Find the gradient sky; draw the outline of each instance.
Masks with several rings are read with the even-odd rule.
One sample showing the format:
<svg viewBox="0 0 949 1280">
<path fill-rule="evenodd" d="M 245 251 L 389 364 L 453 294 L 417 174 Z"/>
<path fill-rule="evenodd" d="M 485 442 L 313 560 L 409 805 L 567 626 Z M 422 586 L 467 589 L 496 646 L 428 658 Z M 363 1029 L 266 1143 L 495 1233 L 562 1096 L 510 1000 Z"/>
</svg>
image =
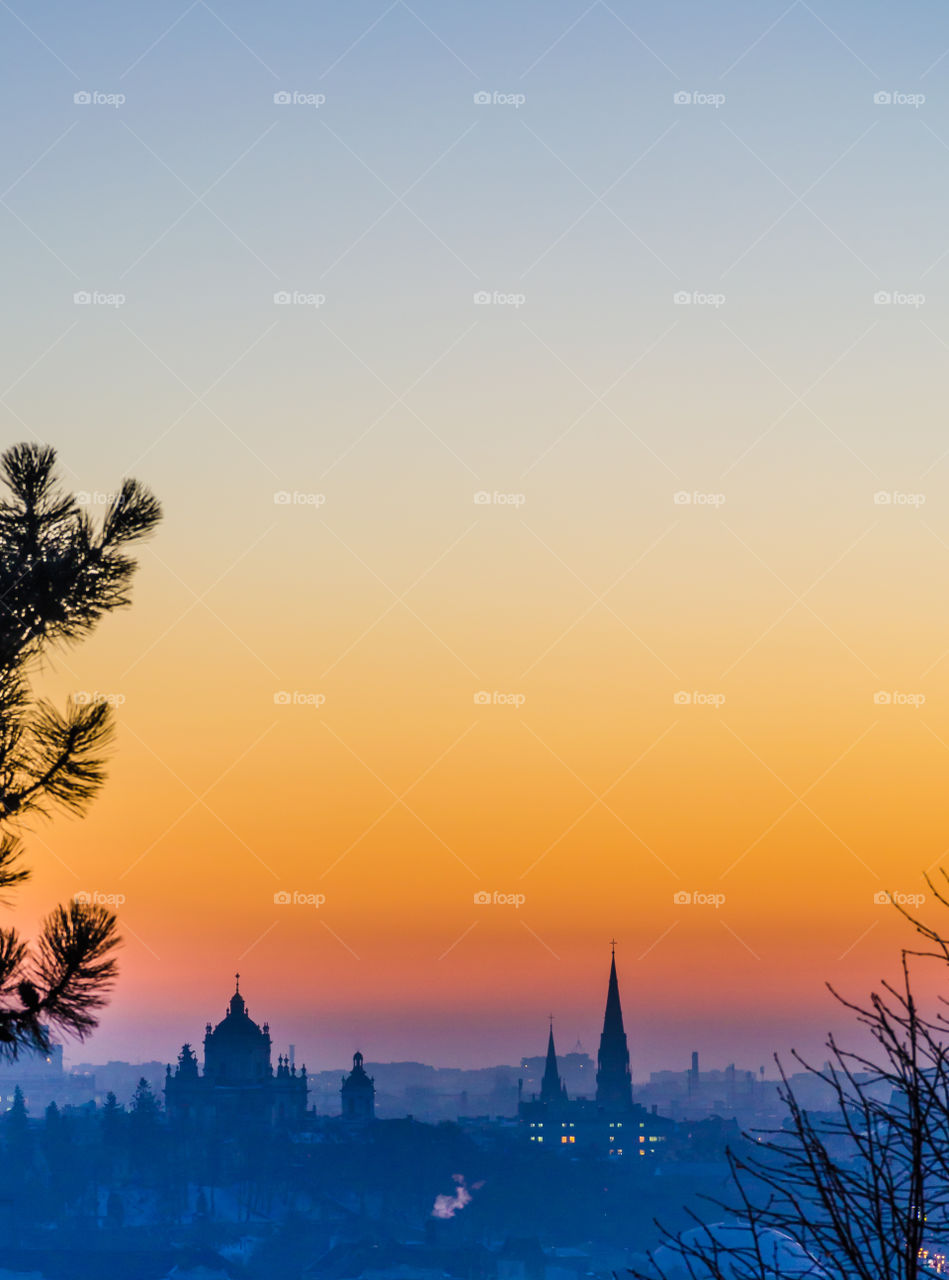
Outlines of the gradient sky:
<svg viewBox="0 0 949 1280">
<path fill-rule="evenodd" d="M 636 1079 L 700 1049 L 707 1064 L 758 1067 L 777 1048 L 815 1049 L 834 1018 L 824 980 L 857 995 L 889 968 L 905 930 L 874 894 L 919 894 L 948 851 L 945 782 L 949 761 L 949 466 L 944 394 L 949 334 L 949 14 L 936 3 L 631 3 L 627 0 L 292 3 L 16 3 L 0 8 L 5 282 L 0 400 L 4 437 L 55 443 L 69 482 L 98 506 L 127 473 L 154 487 L 167 518 L 144 554 L 133 607 L 41 673 L 44 692 L 117 695 L 120 729 L 108 787 L 85 819 L 35 824 L 29 841 L 37 874 L 15 905 L 23 929 L 75 891 L 124 895 L 122 978 L 99 1033 L 71 1059 L 171 1057 L 222 1014 L 238 967 L 250 1010 L 312 1067 L 338 1066 L 352 1053 L 477 1066 L 542 1051 L 551 1008 L 561 1049 L 596 1044 L 614 935 Z M 326 897 L 321 907 L 274 903 L 280 891 Z M 475 903 L 477 892 L 524 895 L 520 906 Z M 674 894 L 725 895 L 719 903 L 675 903 Z M 275 305 L 277 292 L 326 300 Z"/>
</svg>

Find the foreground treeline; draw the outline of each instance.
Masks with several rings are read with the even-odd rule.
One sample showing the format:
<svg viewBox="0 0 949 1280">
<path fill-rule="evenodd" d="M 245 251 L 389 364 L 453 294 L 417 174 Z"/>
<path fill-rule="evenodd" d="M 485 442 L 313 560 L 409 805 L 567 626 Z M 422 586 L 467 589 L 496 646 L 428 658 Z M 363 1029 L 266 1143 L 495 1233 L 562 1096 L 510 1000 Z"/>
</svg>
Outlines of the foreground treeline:
<svg viewBox="0 0 949 1280">
<path fill-rule="evenodd" d="M 248 1275 L 298 1274 L 339 1239 L 421 1240 L 434 1229 L 448 1251 L 527 1236 L 551 1245 L 577 1246 L 591 1241 L 617 1249 L 621 1265 L 634 1242 L 659 1243 L 651 1219 L 669 1208 L 670 1196 L 697 1204 L 696 1191 L 714 1191 L 728 1173 L 722 1150 L 718 1178 L 699 1184 L 670 1170 L 662 1179 L 630 1162 L 564 1158 L 528 1147 L 512 1132 L 487 1148 L 451 1122 L 430 1125 L 410 1120 L 380 1122 L 355 1133 L 336 1121 L 316 1121 L 309 1130 L 295 1134 L 233 1122 L 219 1126 L 174 1124 L 166 1117 L 146 1081 L 141 1081 L 128 1108 L 120 1107 L 111 1094 L 104 1107 L 59 1110 L 53 1105 L 40 1117 L 29 1117 L 20 1096 L 0 1121 L 0 1231 L 7 1246 L 24 1251 L 54 1246 L 90 1251 L 165 1247 L 170 1241 L 220 1248 L 248 1235 L 260 1243 Z M 453 1192 L 459 1174 L 472 1190 L 472 1201 L 450 1222 L 433 1222 L 435 1198 Z M 672 1220 L 679 1228 L 688 1222 L 684 1212 Z"/>
<path fill-rule="evenodd" d="M 111 1092 L 103 1106 L 59 1109 L 54 1102 L 38 1120 L 30 1117 L 19 1088 L 0 1125 L 0 1204 L 8 1215 L 6 1238 L 26 1237 L 36 1227 L 111 1231 L 212 1220 L 215 1213 L 215 1193 L 227 1189 L 228 1215 L 235 1220 L 265 1216 L 289 1184 L 288 1136 L 241 1128 L 193 1130 L 168 1123 L 148 1082 L 142 1078 L 128 1108 L 120 1106 Z"/>
</svg>

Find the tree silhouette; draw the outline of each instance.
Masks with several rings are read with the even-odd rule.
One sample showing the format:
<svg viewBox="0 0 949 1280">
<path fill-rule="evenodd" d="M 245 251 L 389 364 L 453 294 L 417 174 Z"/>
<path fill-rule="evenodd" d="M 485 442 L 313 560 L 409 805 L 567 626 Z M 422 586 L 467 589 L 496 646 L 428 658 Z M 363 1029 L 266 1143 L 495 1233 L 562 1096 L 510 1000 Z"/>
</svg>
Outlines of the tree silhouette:
<svg viewBox="0 0 949 1280">
<path fill-rule="evenodd" d="M 113 1151 L 119 1146 L 124 1131 L 123 1127 L 125 1115 L 124 1109 L 118 1104 L 115 1092 L 109 1091 L 102 1109 L 101 1120 L 101 1133 L 103 1146 Z"/>
<path fill-rule="evenodd" d="M 910 970 L 922 957 L 949 961 L 949 943 L 937 931 L 916 921 L 899 909 L 935 948 L 931 952 L 902 951 L 899 982 L 883 982 L 862 1005 L 831 992 L 871 1038 L 865 1053 L 843 1048 L 832 1035 L 828 1040 L 829 1061 L 819 1069 L 793 1054 L 798 1065 L 825 1085 L 832 1099 L 829 1110 L 811 1114 L 801 1103 L 782 1068 L 780 1093 L 788 1111 L 784 1129 L 749 1133 L 749 1154 L 729 1153 L 733 1193 L 725 1199 L 706 1198 L 728 1221 L 712 1222 L 691 1212 L 692 1226 L 682 1233 L 663 1232 L 664 1242 L 645 1271 L 631 1271 L 640 1280 L 775 1280 L 777 1275 L 806 1275 L 825 1280 L 907 1280 L 937 1273 L 925 1265 L 928 1253 L 944 1253 L 949 1245 L 949 1050 L 946 1013 L 924 1014 L 914 993 Z M 949 897 L 930 885 L 938 899 L 949 907 Z"/>
<path fill-rule="evenodd" d="M 52 645 L 75 642 L 90 633 L 103 615 L 129 603 L 129 586 L 137 564 L 126 548 L 153 531 L 162 515 L 157 500 L 135 480 L 124 480 L 98 526 L 57 480 L 53 448 L 21 443 L 0 455 L 0 477 L 10 494 L 0 502 L 0 893 L 22 884 L 31 874 L 22 864 L 20 839 L 9 828 L 28 814 L 46 813 L 55 806 L 80 814 L 104 782 L 104 756 L 112 731 L 111 709 L 103 701 L 70 702 L 64 712 L 31 695 L 30 672 Z M 84 1038 L 94 1027 L 117 968 L 113 952 L 119 940 L 114 915 L 99 905 L 74 901 L 49 913 L 32 948 L 12 928 L 0 930 L 0 1058 L 14 1058 L 22 1046 L 48 1051 L 51 1026 Z"/>
<path fill-rule="evenodd" d="M 21 1088 L 17 1085 L 14 1091 L 13 1104 L 3 1117 L 3 1128 L 4 1144 L 10 1167 L 21 1171 L 31 1162 L 33 1145 L 28 1112 Z"/>
</svg>

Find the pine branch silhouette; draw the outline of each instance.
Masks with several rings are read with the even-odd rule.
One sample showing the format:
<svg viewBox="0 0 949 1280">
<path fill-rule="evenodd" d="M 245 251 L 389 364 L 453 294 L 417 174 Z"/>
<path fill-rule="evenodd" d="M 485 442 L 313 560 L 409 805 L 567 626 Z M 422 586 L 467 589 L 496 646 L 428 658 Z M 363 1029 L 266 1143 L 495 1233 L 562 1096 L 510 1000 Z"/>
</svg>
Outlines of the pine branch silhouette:
<svg viewBox="0 0 949 1280">
<path fill-rule="evenodd" d="M 105 781 L 105 760 L 114 729 L 112 709 L 105 703 L 70 700 L 64 711 L 32 695 L 29 678 L 36 661 L 52 646 L 77 642 L 89 634 L 106 614 L 130 604 L 130 587 L 137 563 L 128 548 L 153 532 L 161 517 L 161 506 L 151 493 L 135 480 L 126 479 L 97 524 L 82 507 L 77 497 L 61 488 L 56 472 L 56 453 L 51 447 L 20 443 L 0 455 L 0 479 L 9 493 L 0 503 L 0 902 L 29 878 L 20 838 L 8 828 L 28 814 L 49 814 L 54 808 L 81 815 Z M 118 971 L 114 953 L 120 942 L 115 915 L 96 904 L 75 901 L 48 914 L 32 947 L 13 928 L 0 929 L 0 1058 L 15 1057 L 22 1046 L 47 1051 L 53 1027 L 83 1038 L 92 1030 Z"/>
</svg>

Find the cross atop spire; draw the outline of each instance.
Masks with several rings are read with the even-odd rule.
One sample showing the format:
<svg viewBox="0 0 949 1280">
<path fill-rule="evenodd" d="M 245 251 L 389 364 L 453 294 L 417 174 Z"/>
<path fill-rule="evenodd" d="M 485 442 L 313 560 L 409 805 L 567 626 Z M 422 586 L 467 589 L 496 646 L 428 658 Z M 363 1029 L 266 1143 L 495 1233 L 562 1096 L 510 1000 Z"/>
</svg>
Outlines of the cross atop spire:
<svg viewBox="0 0 949 1280">
<path fill-rule="evenodd" d="M 239 989 L 239 985 L 240 973 L 235 973 L 235 991 L 230 1000 L 229 1005 L 230 1015 L 236 1017 L 246 1014 L 246 1006 Z"/>
<path fill-rule="evenodd" d="M 610 943 L 613 954 L 615 954 L 615 948 L 617 944 L 615 938 L 611 939 Z"/>
</svg>

